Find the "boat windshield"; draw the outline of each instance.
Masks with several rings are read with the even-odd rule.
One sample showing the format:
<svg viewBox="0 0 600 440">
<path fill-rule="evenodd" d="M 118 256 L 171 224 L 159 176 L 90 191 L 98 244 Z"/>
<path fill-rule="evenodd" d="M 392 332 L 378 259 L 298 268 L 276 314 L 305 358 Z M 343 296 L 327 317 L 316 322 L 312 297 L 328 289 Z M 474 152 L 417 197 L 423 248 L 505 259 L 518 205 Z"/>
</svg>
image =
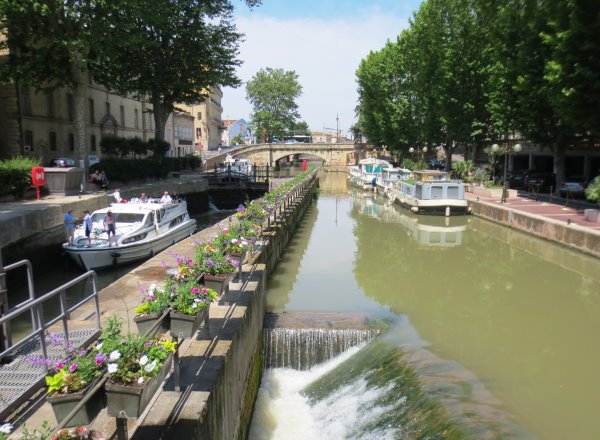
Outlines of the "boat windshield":
<svg viewBox="0 0 600 440">
<path fill-rule="evenodd" d="M 143 213 L 129 213 L 125 212 L 121 213 L 116 213 L 112 212 L 115 218 L 115 222 L 122 223 L 131 223 L 142 222 L 145 214 Z M 92 218 L 93 223 L 103 222 L 106 215 L 105 213 L 95 213 Z"/>
</svg>

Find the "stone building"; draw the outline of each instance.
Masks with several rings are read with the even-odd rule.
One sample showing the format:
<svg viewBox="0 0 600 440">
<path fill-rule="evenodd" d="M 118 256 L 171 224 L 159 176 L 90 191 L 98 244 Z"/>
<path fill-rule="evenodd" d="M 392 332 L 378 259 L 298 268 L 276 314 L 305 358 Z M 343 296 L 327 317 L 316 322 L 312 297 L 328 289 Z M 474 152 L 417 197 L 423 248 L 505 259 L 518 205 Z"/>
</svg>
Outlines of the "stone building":
<svg viewBox="0 0 600 440">
<path fill-rule="evenodd" d="M 75 145 L 73 97 L 68 88 L 61 88 L 48 93 L 36 92 L 34 88 L 21 87 L 17 85 L 0 86 L 0 157 L 5 158 L 17 155 L 27 155 L 41 158 L 43 164 L 56 157 L 75 157 L 79 148 Z M 99 85 L 91 84 L 88 90 L 86 117 L 89 154 L 101 157 L 100 140 L 107 134 L 130 138 L 136 136 L 146 141 L 154 136 L 154 122 L 151 104 L 147 100 L 121 96 Z"/>
<path fill-rule="evenodd" d="M 220 86 L 212 86 L 209 90 L 209 95 L 204 101 L 191 105 L 178 104 L 177 106 L 194 117 L 194 139 L 196 151 L 216 150 L 222 142 L 221 135 L 224 128 L 222 117 L 222 110 L 221 101 L 223 94 Z"/>
<path fill-rule="evenodd" d="M 167 154 L 170 157 L 181 157 L 194 154 L 194 117 L 186 112 L 175 111 L 170 114 L 165 127 L 165 141 L 170 142 L 170 148 Z"/>
</svg>

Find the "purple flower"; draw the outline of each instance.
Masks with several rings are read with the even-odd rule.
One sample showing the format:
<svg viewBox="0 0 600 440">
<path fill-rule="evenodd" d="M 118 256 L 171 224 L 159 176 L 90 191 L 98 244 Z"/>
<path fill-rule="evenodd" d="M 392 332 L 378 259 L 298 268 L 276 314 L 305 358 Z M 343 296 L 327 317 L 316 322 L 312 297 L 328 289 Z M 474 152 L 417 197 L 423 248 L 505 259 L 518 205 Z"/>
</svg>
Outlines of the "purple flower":
<svg viewBox="0 0 600 440">
<path fill-rule="evenodd" d="M 98 353 L 95 357 L 95 361 L 98 366 L 102 364 L 107 360 L 107 356 L 106 355 L 102 353 Z"/>
<path fill-rule="evenodd" d="M 56 365 L 56 369 L 59 370 L 63 368 L 64 367 L 64 363 L 62 361 L 60 362 Z"/>
<path fill-rule="evenodd" d="M 213 266 L 215 265 L 213 259 L 209 257 L 206 261 L 207 266 L 211 267 L 215 267 Z"/>
<path fill-rule="evenodd" d="M 144 344 L 146 348 L 147 347 L 149 347 L 153 344 L 150 342 L 148 342 Z"/>
<path fill-rule="evenodd" d="M 69 368 L 70 372 L 74 373 L 77 369 L 77 364 L 73 363 L 75 364 L 72 364 Z"/>
</svg>

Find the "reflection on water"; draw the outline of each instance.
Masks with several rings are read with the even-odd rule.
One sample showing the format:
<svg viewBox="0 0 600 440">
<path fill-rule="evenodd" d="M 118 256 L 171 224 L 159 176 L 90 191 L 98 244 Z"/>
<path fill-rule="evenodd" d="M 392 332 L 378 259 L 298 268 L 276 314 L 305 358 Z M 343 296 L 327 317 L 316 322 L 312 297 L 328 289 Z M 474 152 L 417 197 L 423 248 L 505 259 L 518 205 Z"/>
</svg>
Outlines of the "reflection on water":
<svg viewBox="0 0 600 440">
<path fill-rule="evenodd" d="M 600 423 L 595 410 L 600 407 L 600 348 L 590 340 L 600 332 L 600 261 L 553 244 L 473 217 L 451 217 L 447 226 L 445 218 L 416 217 L 396 206 L 388 206 L 383 198 L 352 193 L 343 173 L 322 174 L 321 195 L 292 241 L 292 247 L 278 267 L 269 284 L 268 304 L 272 311 L 367 311 L 380 316 L 406 316 L 423 346 L 439 357 L 453 362 L 475 375 L 522 427 L 540 439 L 595 438 L 600 431 Z M 455 241 L 440 238 L 454 233 Z M 426 230 L 432 226 L 437 229 L 437 236 Z"/>
</svg>

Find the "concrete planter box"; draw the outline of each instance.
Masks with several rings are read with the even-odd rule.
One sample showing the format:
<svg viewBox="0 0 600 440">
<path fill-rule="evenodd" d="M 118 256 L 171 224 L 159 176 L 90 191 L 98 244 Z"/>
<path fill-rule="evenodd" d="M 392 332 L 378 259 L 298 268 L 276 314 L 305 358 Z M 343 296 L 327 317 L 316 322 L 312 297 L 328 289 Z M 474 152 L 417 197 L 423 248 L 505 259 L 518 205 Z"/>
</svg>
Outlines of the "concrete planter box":
<svg viewBox="0 0 600 440">
<path fill-rule="evenodd" d="M 502 188 L 488 188 L 477 186 L 470 186 L 469 188 L 471 193 L 475 195 L 479 195 L 479 196 L 491 198 L 497 200 L 501 200 L 502 196 Z M 507 189 L 507 198 L 509 199 L 517 197 L 517 190 L 513 189 Z"/>
<path fill-rule="evenodd" d="M 145 335 L 161 316 L 163 312 L 155 313 L 144 316 L 138 316 L 134 317 L 134 321 L 136 324 L 138 331 L 140 335 Z M 169 330 L 170 326 L 170 318 L 168 314 L 149 336 L 152 336 L 158 332 L 160 333 L 164 333 Z"/>
<path fill-rule="evenodd" d="M 170 333 L 174 337 L 192 338 L 204 322 L 204 328 L 208 330 L 209 309 L 208 305 L 202 312 L 194 316 L 187 315 L 178 313 L 174 311 L 170 312 L 171 326 Z"/>
<path fill-rule="evenodd" d="M 157 376 L 144 383 L 143 386 L 117 384 L 110 380 L 106 383 L 107 409 L 108 415 L 115 417 L 119 416 L 120 412 L 123 410 L 128 418 L 139 418 L 157 391 L 167 375 L 170 372 L 173 361 L 173 356 L 171 353 L 165 361 L 161 370 Z"/>
<path fill-rule="evenodd" d="M 203 284 L 207 288 L 215 290 L 219 296 L 228 291 L 229 282 L 234 279 L 235 273 L 227 273 L 229 274 L 214 275 L 208 274 L 204 274 Z"/>
<path fill-rule="evenodd" d="M 584 212 L 584 216 L 587 221 L 600 223 L 600 209 L 585 209 Z"/>
<path fill-rule="evenodd" d="M 100 377 L 83 390 L 74 393 L 64 394 L 52 393 L 46 397 L 47 402 L 51 405 L 57 421 L 60 422 L 69 414 L 88 392 L 97 384 L 101 377 Z M 72 427 L 84 425 L 89 425 L 106 405 L 104 390 L 100 389 L 93 395 L 66 425 L 66 427 Z"/>
<path fill-rule="evenodd" d="M 84 170 L 76 167 L 70 168 L 61 168 L 45 167 L 44 171 L 46 178 L 46 184 L 51 194 L 72 195 L 80 193 Z"/>
</svg>

